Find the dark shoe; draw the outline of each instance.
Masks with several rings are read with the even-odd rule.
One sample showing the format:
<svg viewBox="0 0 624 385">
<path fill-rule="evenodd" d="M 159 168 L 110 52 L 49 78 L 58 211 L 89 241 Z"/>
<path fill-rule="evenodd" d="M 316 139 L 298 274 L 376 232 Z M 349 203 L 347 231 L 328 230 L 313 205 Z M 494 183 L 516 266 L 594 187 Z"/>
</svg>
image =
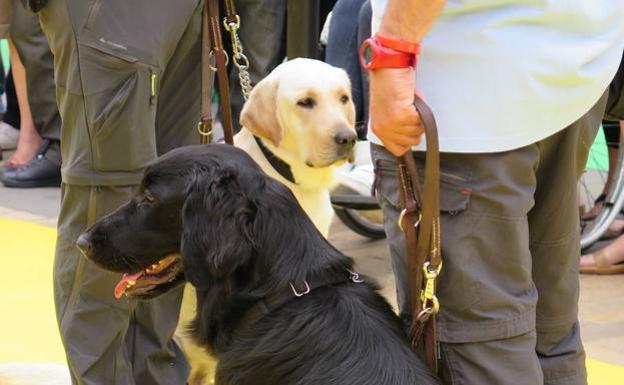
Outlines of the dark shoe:
<svg viewBox="0 0 624 385">
<path fill-rule="evenodd" d="M 49 147 L 49 144 L 42 146 L 42 151 L 33 159 L 27 163 L 15 169 L 5 168 L 0 179 L 4 186 L 9 187 L 24 188 L 47 187 L 58 187 L 61 183 L 60 165 L 45 157 L 45 153 Z"/>
</svg>

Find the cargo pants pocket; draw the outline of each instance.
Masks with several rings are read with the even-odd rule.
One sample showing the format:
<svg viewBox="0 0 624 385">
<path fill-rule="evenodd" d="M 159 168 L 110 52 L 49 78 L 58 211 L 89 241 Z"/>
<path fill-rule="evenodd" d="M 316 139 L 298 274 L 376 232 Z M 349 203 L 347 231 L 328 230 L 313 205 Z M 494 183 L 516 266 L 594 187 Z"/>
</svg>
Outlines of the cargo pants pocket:
<svg viewBox="0 0 624 385">
<path fill-rule="evenodd" d="M 80 67 L 85 106 L 85 115 L 92 153 L 93 167 L 95 171 L 106 172 L 128 172 L 140 170 L 157 156 L 155 127 L 157 94 L 161 71 L 156 66 L 144 63 L 131 54 L 115 50 L 104 44 L 96 41 L 81 41 L 79 45 Z"/>
</svg>

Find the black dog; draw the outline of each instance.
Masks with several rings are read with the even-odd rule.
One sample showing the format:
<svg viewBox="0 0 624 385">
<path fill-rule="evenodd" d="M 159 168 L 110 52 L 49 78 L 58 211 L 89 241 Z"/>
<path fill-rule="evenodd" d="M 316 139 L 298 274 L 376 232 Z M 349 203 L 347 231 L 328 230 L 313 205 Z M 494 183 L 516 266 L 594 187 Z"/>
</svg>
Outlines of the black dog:
<svg viewBox="0 0 624 385">
<path fill-rule="evenodd" d="M 439 383 L 412 350 L 404 335 L 401 323 L 370 279 L 363 280 L 353 271 L 353 261 L 331 246 L 316 229 L 286 187 L 265 175 L 250 157 L 242 151 L 228 145 L 210 145 L 181 148 L 170 152 L 153 163 L 146 171 L 140 193 L 131 201 L 98 222 L 79 238 L 78 245 L 88 257 L 105 269 L 127 273 L 117 287 L 116 294 L 145 298 L 157 296 L 187 279 L 197 288 L 198 309 L 192 332 L 198 342 L 214 353 L 219 360 L 216 377 L 217 384 L 278 385 L 297 384 L 410 385 Z"/>
</svg>

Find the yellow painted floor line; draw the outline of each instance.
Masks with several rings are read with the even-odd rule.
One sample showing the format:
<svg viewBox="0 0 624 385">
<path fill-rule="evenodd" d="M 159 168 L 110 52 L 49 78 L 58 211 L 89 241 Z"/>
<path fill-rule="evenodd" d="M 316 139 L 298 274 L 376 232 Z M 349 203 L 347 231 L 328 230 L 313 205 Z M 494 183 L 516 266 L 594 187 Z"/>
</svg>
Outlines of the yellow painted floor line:
<svg viewBox="0 0 624 385">
<path fill-rule="evenodd" d="M 55 229 L 25 222 L 0 218 L 0 257 L 2 261 L 2 278 L 0 282 L 0 305 L 4 313 L 1 317 L 0 338 L 0 362 L 53 362 L 64 363 L 65 359 L 55 318 L 52 281 L 52 271 L 56 233 Z"/>
<path fill-rule="evenodd" d="M 587 359 L 588 383 L 590 385 L 620 385 L 624 384 L 624 367 L 607 363 L 600 361 L 591 359 Z"/>
<path fill-rule="evenodd" d="M 0 257 L 2 261 L 2 273 L 3 277 L 0 281 L 0 307 L 3 311 L 0 327 L 0 363 L 22 362 L 27 363 L 64 363 L 65 359 L 55 319 L 52 292 L 52 270 L 56 233 L 55 229 L 26 222 L 0 218 Z M 587 364 L 590 385 L 624 385 L 624 367 L 588 359 Z"/>
</svg>

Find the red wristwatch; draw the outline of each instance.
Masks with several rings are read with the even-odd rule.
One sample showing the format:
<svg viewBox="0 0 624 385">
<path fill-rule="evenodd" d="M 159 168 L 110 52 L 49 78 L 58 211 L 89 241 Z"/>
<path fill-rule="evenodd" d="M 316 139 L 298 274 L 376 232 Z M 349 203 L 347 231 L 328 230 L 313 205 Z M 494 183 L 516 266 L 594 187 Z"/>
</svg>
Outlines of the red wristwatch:
<svg viewBox="0 0 624 385">
<path fill-rule="evenodd" d="M 360 61 L 363 67 L 369 70 L 374 70 L 380 68 L 416 68 L 416 56 L 419 51 L 419 44 L 400 41 L 386 38 L 377 35 L 373 37 L 365 40 L 360 47 Z"/>
</svg>

